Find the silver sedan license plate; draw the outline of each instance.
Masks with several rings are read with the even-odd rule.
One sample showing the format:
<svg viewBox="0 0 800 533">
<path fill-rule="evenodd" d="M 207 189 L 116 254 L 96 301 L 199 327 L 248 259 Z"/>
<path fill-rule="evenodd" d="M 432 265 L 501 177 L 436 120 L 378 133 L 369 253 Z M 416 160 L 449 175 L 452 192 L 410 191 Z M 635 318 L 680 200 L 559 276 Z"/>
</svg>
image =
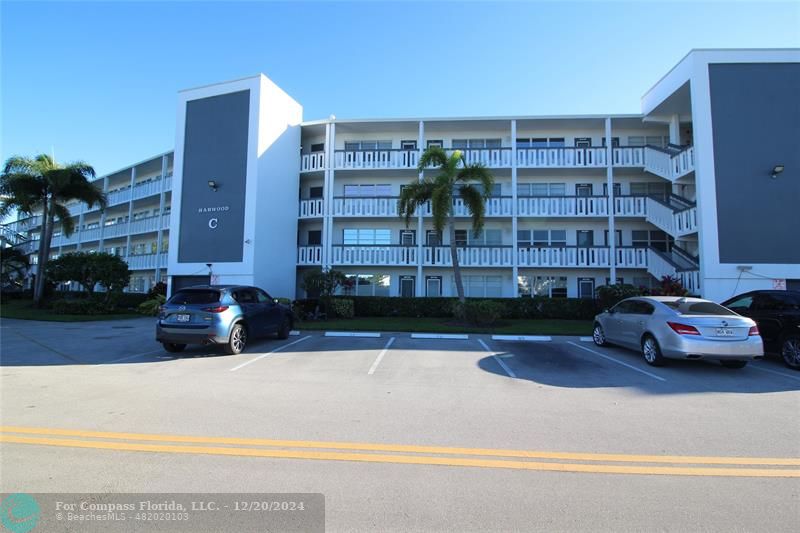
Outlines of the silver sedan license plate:
<svg viewBox="0 0 800 533">
<path fill-rule="evenodd" d="M 190 320 L 190 315 L 188 314 L 177 314 L 176 317 L 177 322 L 189 322 Z"/>
<path fill-rule="evenodd" d="M 728 328 L 716 328 L 716 336 L 720 336 L 727 337 L 734 336 L 734 332 L 732 329 Z"/>
</svg>

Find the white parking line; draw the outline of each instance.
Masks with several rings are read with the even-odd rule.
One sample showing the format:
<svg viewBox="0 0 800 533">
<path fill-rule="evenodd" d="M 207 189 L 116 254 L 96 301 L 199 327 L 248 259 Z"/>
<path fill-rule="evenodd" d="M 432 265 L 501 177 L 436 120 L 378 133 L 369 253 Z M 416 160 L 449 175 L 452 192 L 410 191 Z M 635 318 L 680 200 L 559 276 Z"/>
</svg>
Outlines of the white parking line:
<svg viewBox="0 0 800 533">
<path fill-rule="evenodd" d="M 503 369 L 509 377 L 513 378 L 517 377 L 515 373 L 511 369 L 500 357 L 490 349 L 482 339 L 478 339 L 478 341 L 483 347 L 487 352 L 491 353 L 494 359 Z M 513 356 L 510 354 L 504 354 L 507 356 Z"/>
<path fill-rule="evenodd" d="M 412 333 L 410 337 L 414 339 L 441 339 L 464 340 L 468 340 L 469 336 L 466 334 L 440 334 L 418 333 Z"/>
<path fill-rule="evenodd" d="M 527 341 L 548 342 L 553 339 L 549 336 L 541 336 L 519 335 L 492 335 L 492 340 L 509 341 Z"/>
<path fill-rule="evenodd" d="M 593 338 L 591 337 L 581 337 L 578 339 L 582 342 L 593 342 Z"/>
<path fill-rule="evenodd" d="M 146 352 L 140 353 L 109 361 L 96 365 L 94 366 L 102 366 L 129 360 L 146 355 L 148 355 L 163 352 L 163 349 L 157 349 L 159 350 L 154 350 Z"/>
<path fill-rule="evenodd" d="M 300 331 L 295 330 L 291 330 L 293 331 L 290 331 L 290 336 L 298 336 L 300 335 Z"/>
<path fill-rule="evenodd" d="M 330 331 L 326 331 L 324 337 L 357 337 L 380 338 L 382 333 L 376 332 L 348 332 Z"/>
<path fill-rule="evenodd" d="M 623 362 L 594 350 L 585 347 L 570 341 L 567 343 L 586 351 L 587 351 L 623 366 L 646 375 L 662 382 L 666 382 L 667 380 L 661 377 Z"/>
<path fill-rule="evenodd" d="M 387 351 L 394 341 L 396 337 L 391 337 L 386 344 L 375 360 L 368 372 L 368 375 L 372 375 L 375 371 L 385 355 Z"/>
<path fill-rule="evenodd" d="M 287 344 L 281 346 L 269 352 L 262 354 L 255 358 L 245 362 L 235 367 L 230 369 L 230 371 L 234 371 L 238 370 L 243 367 L 255 362 L 273 353 L 278 352 L 288 347 L 301 342 L 308 339 L 313 336 L 309 335 L 307 336 Z"/>
<path fill-rule="evenodd" d="M 800 377 L 773 370 L 761 367 L 751 363 L 750 367 L 758 370 L 770 373 L 775 374 L 791 379 L 795 380 L 800 381 Z"/>
</svg>

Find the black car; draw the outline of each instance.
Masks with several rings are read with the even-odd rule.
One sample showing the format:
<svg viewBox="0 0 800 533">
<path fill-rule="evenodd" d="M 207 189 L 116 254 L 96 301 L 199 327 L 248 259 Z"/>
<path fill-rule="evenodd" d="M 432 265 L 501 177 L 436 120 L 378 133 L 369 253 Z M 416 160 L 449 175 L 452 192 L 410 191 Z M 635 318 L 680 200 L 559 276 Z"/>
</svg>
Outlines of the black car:
<svg viewBox="0 0 800 533">
<path fill-rule="evenodd" d="M 245 347 L 249 339 L 274 333 L 280 339 L 287 339 L 294 324 L 292 311 L 258 287 L 238 286 L 207 285 L 180 289 L 161 307 L 156 328 L 156 340 L 162 343 L 167 351 L 174 353 L 183 351 L 187 344 L 222 345 L 228 354 L 239 354 Z"/>
<path fill-rule="evenodd" d="M 757 290 L 738 295 L 721 303 L 726 307 L 741 315 L 749 317 L 757 323 L 764 345 L 765 353 L 780 354 L 786 365 L 793 369 L 800 370 L 800 291 L 764 290 Z"/>
</svg>

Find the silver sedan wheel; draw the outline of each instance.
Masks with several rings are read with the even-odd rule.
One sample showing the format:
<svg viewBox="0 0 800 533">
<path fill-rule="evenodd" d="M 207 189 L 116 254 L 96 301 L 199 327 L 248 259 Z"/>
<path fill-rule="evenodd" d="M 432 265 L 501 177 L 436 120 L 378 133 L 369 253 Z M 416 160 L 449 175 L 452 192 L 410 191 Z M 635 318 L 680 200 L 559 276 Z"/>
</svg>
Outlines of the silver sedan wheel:
<svg viewBox="0 0 800 533">
<path fill-rule="evenodd" d="M 247 335 L 245 329 L 240 327 L 234 329 L 232 336 L 231 343 L 233 347 L 237 352 L 241 352 L 244 348 L 247 340 Z"/>
<path fill-rule="evenodd" d="M 646 361 L 651 364 L 655 363 L 658 357 L 658 348 L 655 340 L 651 337 L 647 337 L 643 344 L 643 354 Z"/>
<path fill-rule="evenodd" d="M 599 346 L 602 346 L 606 344 L 606 339 L 602 327 L 598 324 L 594 326 L 592 338 L 595 344 Z"/>
<path fill-rule="evenodd" d="M 782 356 L 786 365 L 792 368 L 800 369 L 800 338 L 789 338 L 784 341 L 782 347 Z"/>
</svg>

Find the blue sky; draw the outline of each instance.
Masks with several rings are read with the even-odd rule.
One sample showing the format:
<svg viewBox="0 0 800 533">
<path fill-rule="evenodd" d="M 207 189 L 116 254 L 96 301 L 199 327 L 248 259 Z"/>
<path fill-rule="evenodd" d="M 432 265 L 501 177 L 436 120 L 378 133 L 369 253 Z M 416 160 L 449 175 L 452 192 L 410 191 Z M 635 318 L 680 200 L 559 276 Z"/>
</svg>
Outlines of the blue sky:
<svg viewBox="0 0 800 533">
<path fill-rule="evenodd" d="M 116 2 L 56 3 L 3 1 L 0 5 L 2 156 L 55 151 L 57 160 L 85 160 L 103 174 L 167 150 L 174 146 L 176 92 L 181 89 L 263 72 L 302 104 L 306 121 L 334 115 L 341 118 L 518 115 L 640 112 L 640 96 L 693 47 L 800 47 L 800 2 L 773 3 L 763 2 L 573 2 L 309 3 Z"/>
</svg>

